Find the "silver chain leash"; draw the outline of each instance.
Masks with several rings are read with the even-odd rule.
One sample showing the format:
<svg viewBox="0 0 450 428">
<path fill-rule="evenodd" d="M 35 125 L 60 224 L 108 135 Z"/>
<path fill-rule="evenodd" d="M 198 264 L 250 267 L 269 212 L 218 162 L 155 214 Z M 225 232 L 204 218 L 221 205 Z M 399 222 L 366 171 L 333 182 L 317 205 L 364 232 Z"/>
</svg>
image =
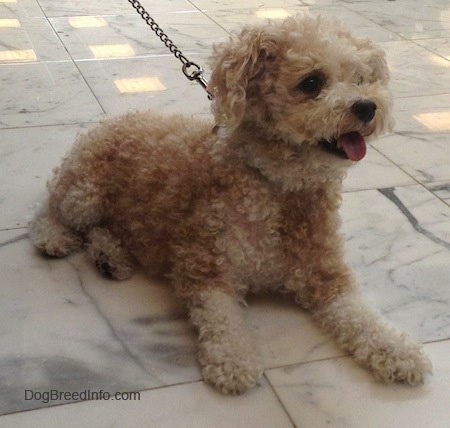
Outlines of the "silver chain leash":
<svg viewBox="0 0 450 428">
<path fill-rule="evenodd" d="M 213 98 L 212 94 L 207 90 L 208 81 L 204 78 L 202 67 L 186 58 L 180 50 L 160 27 L 144 8 L 138 0 L 127 0 L 147 24 L 176 58 L 177 58 L 183 63 L 182 70 L 183 74 L 191 81 L 195 81 L 200 84 L 207 93 L 210 100 Z"/>
</svg>

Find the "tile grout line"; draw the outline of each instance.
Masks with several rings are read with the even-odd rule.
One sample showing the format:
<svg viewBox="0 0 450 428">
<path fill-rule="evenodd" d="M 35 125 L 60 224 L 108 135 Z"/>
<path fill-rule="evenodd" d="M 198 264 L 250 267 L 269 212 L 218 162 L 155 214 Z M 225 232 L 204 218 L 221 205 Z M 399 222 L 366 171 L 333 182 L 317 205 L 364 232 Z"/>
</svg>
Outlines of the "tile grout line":
<svg viewBox="0 0 450 428">
<path fill-rule="evenodd" d="M 45 15 L 48 23 L 52 29 L 55 35 L 67 53 L 70 59 L 70 60 L 75 67 L 84 82 L 92 95 L 96 101 L 99 107 L 103 113 L 103 115 L 106 115 L 106 111 L 102 104 L 101 105 L 100 101 L 94 92 L 91 86 L 88 82 L 81 70 L 76 61 L 71 54 L 64 43 L 57 30 L 54 26 L 50 19 Z"/>
<path fill-rule="evenodd" d="M 277 392 L 274 386 L 271 382 L 268 376 L 264 372 L 264 379 L 265 377 L 267 383 L 275 396 L 280 406 L 292 425 L 293 428 L 297 428 L 297 426 L 295 423 L 294 419 L 291 417 L 290 413 Z"/>
</svg>

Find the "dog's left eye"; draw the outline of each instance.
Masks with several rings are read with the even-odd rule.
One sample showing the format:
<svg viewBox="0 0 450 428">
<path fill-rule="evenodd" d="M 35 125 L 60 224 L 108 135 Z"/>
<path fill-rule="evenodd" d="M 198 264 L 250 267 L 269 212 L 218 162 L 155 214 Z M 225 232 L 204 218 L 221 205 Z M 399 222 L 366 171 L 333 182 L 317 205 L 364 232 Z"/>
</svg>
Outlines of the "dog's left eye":
<svg viewBox="0 0 450 428">
<path fill-rule="evenodd" d="M 324 81 L 323 77 L 319 74 L 314 74 L 307 77 L 303 80 L 300 82 L 299 86 L 298 86 L 300 90 L 306 94 L 311 95 L 318 93 L 322 88 Z"/>
</svg>

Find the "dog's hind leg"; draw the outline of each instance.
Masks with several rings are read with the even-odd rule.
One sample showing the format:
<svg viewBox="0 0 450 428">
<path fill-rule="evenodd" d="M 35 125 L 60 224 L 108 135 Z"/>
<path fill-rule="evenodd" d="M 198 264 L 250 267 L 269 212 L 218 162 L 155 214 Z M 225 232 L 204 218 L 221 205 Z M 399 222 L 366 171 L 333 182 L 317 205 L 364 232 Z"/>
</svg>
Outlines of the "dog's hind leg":
<svg viewBox="0 0 450 428">
<path fill-rule="evenodd" d="M 75 231 L 63 225 L 51 214 L 47 211 L 40 211 L 29 224 L 29 230 L 30 238 L 35 246 L 45 255 L 53 257 L 64 257 L 81 248 L 83 244 L 83 239 L 81 235 Z"/>
<path fill-rule="evenodd" d="M 49 199 L 45 206 L 29 224 L 30 237 L 35 246 L 45 255 L 56 257 L 62 257 L 66 256 L 82 247 L 84 241 L 83 236 L 89 229 L 101 220 L 103 211 L 102 196 L 94 184 L 84 181 L 68 183 L 67 177 L 61 177 L 60 170 L 56 169 L 53 179 L 48 182 Z"/>
<path fill-rule="evenodd" d="M 80 232 L 85 232 L 98 224 L 102 221 L 104 210 L 104 196 L 100 187 L 88 181 L 82 181 L 75 182 L 68 186 L 57 182 L 54 186 L 51 182 L 49 185 L 50 195 L 50 206 L 53 212 L 58 213 L 58 217 L 63 224 L 70 228 Z"/>
<path fill-rule="evenodd" d="M 201 366 L 204 379 L 224 393 L 238 394 L 255 385 L 263 374 L 263 368 L 259 360 L 259 353 L 256 348 L 254 339 L 245 322 L 243 312 L 239 301 L 233 296 L 223 290 L 217 289 L 209 289 L 200 292 L 190 306 L 190 319 L 198 330 L 200 341 L 198 359 Z"/>
<path fill-rule="evenodd" d="M 135 270 L 135 259 L 121 244 L 120 240 L 112 236 L 110 232 L 104 228 L 96 227 L 87 232 L 87 248 L 88 252 L 94 261 L 97 268 L 104 277 L 122 280 L 130 278 L 133 274 Z"/>
</svg>

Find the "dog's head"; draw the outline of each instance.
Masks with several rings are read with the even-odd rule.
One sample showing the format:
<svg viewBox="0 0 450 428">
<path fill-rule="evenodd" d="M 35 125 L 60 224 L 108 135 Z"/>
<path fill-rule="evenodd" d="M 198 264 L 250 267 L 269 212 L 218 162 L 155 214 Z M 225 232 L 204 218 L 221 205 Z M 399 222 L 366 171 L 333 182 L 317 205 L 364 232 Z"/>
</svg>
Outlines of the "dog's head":
<svg viewBox="0 0 450 428">
<path fill-rule="evenodd" d="M 322 150 L 326 149 L 346 158 L 356 161 L 364 157 L 366 150 L 364 137 L 390 129 L 392 125 L 390 96 L 387 87 L 389 75 L 384 53 L 381 49 L 369 40 L 356 38 L 335 20 L 305 16 L 243 29 L 241 33 L 232 38 L 228 42 L 216 45 L 211 60 L 212 72 L 209 87 L 214 96 L 213 111 L 217 123 L 226 136 L 245 127 L 253 132 L 298 144 L 309 144 Z"/>
</svg>

